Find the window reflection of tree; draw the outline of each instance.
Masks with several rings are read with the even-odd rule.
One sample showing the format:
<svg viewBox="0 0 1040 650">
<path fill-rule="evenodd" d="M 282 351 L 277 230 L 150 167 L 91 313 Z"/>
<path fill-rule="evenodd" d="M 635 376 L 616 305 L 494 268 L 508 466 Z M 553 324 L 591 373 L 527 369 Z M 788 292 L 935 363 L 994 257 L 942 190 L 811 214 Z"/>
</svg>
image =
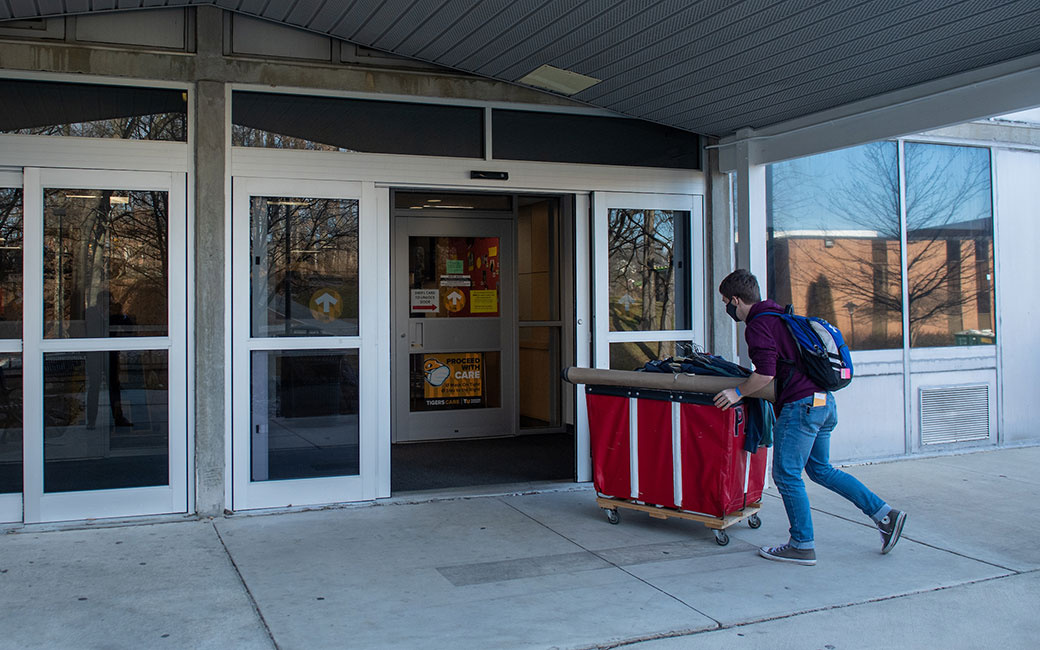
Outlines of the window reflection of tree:
<svg viewBox="0 0 1040 650">
<path fill-rule="evenodd" d="M 609 236 L 608 245 L 611 329 L 615 331 L 650 331 L 674 328 L 675 318 L 675 226 L 673 213 L 668 211 L 633 209 L 611 209 L 609 215 Z M 662 344 L 655 342 L 633 343 L 649 358 L 658 358 L 662 349 Z"/>
<path fill-rule="evenodd" d="M 254 128 L 237 125 L 232 125 L 232 143 L 236 146 L 284 149 L 352 152 L 352 150 L 313 141 Z"/>
<path fill-rule="evenodd" d="M 268 327 L 281 326 L 284 335 L 304 335 L 317 333 L 309 309 L 310 296 L 317 288 L 332 288 L 338 291 L 344 303 L 340 319 L 356 318 L 358 286 L 358 202 L 354 200 L 338 200 L 295 198 L 254 198 L 253 215 L 252 251 L 257 263 L 264 259 L 257 278 L 264 300 L 262 321 Z"/>
<path fill-rule="evenodd" d="M 0 338 L 21 338 L 22 302 L 22 234 L 23 230 L 22 207 L 22 190 L 14 188 L 0 188 Z"/>
<path fill-rule="evenodd" d="M 900 348 L 902 313 L 898 168 L 895 143 L 881 142 L 821 156 L 811 165 L 785 163 L 771 166 L 768 177 L 770 200 L 770 295 L 799 307 L 799 287 L 807 288 L 821 276 L 829 279 L 834 298 L 828 312 L 843 321 L 846 310 L 853 349 Z M 977 304 L 977 318 L 971 323 L 982 329 L 991 328 L 992 219 L 989 203 L 989 160 L 985 150 L 910 143 L 906 145 L 907 276 L 910 304 L 911 345 L 951 345 L 954 333 L 965 328 L 964 309 Z M 824 309 L 817 298 L 813 309 Z"/>
<path fill-rule="evenodd" d="M 168 238 L 168 193 L 160 191 L 82 190 L 46 190 L 44 275 L 45 279 L 45 317 L 50 337 L 86 336 L 97 337 L 144 334 L 165 335 L 167 330 Z M 97 305 L 99 297 L 121 305 L 126 315 L 132 317 L 133 325 L 113 330 L 109 327 L 109 304 Z M 96 314 L 97 323 L 87 322 L 88 314 Z"/>
<path fill-rule="evenodd" d="M 635 331 L 670 329 L 670 324 L 674 322 L 673 260 L 674 227 L 671 213 L 661 211 L 617 209 L 611 211 L 609 243 L 609 258 L 611 262 L 611 288 L 612 318 L 616 330 Z M 634 291 L 639 293 L 627 311 L 618 301 Z"/>
<path fill-rule="evenodd" d="M 953 335 L 965 328 L 964 309 L 973 303 L 978 307 L 985 303 L 986 310 L 978 310 L 971 324 L 978 329 L 991 329 L 990 288 L 992 260 L 992 210 L 990 194 L 990 170 L 988 149 L 909 143 L 905 147 L 906 156 L 907 274 L 912 290 L 910 297 L 911 346 L 949 345 L 954 343 Z"/>
<path fill-rule="evenodd" d="M 167 310 L 167 289 L 169 273 L 168 206 L 168 193 L 159 191 L 131 192 L 129 209 L 122 212 L 112 222 L 113 247 L 109 263 L 113 290 L 113 300 L 121 302 L 127 315 L 132 317 L 138 327 L 147 328 L 148 334 L 161 335 L 166 334 Z"/>
<path fill-rule="evenodd" d="M 187 129 L 187 113 L 175 112 L 153 114 L 74 123 L 66 123 L 37 127 L 31 127 L 10 131 L 18 134 L 86 137 L 185 142 Z"/>
</svg>

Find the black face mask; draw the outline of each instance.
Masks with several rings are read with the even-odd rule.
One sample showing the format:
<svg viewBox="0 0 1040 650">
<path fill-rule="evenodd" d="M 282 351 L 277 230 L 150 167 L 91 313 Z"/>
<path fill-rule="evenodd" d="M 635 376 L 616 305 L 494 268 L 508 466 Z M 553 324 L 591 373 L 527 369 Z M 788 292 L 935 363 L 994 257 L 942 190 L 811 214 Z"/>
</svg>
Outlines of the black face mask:
<svg viewBox="0 0 1040 650">
<path fill-rule="evenodd" d="M 729 316 L 736 322 L 740 322 L 740 319 L 737 315 L 737 306 L 731 302 L 726 305 L 726 311 Z"/>
</svg>

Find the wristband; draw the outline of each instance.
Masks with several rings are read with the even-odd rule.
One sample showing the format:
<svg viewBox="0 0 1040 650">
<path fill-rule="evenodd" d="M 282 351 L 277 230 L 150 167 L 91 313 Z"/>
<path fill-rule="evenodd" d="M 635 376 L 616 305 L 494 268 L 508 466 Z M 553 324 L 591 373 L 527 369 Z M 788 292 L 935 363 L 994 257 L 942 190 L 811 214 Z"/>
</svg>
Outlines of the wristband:
<svg viewBox="0 0 1040 650">
<path fill-rule="evenodd" d="M 734 387 L 734 389 L 738 397 L 742 397 L 742 393 L 740 392 L 739 387 Z"/>
</svg>

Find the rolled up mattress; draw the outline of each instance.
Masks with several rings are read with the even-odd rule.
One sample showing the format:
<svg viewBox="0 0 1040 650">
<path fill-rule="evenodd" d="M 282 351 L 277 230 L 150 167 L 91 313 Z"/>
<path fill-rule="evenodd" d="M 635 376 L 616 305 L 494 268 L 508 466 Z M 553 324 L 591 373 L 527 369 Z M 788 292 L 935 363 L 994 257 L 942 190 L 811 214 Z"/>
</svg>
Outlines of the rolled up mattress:
<svg viewBox="0 0 1040 650">
<path fill-rule="evenodd" d="M 679 391 L 714 394 L 724 389 L 737 386 L 744 382 L 744 378 L 676 373 L 660 373 L 568 367 L 562 373 L 563 379 L 574 384 L 602 385 L 607 386 L 623 386 L 670 391 Z M 775 400 L 775 381 L 771 381 L 765 388 L 745 396 L 765 399 L 771 402 Z"/>
</svg>

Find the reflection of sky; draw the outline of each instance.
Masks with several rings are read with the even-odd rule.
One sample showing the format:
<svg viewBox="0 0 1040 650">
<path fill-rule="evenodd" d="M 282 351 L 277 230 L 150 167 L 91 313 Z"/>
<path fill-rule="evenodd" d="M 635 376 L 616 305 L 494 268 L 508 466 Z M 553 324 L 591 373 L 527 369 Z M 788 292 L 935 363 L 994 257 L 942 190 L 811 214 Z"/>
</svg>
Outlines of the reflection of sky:
<svg viewBox="0 0 1040 650">
<path fill-rule="evenodd" d="M 898 236 L 897 145 L 893 142 L 879 142 L 771 165 L 767 177 L 768 225 L 778 231 L 855 231 L 862 236 Z M 909 228 L 933 227 L 991 217 L 989 150 L 981 148 L 914 143 L 906 143 L 907 205 Z"/>
<path fill-rule="evenodd" d="M 892 142 L 879 142 L 794 160 L 770 166 L 771 183 L 767 187 L 767 199 L 771 204 L 771 221 L 768 225 L 779 231 L 804 230 L 840 230 L 898 232 L 897 196 L 895 192 L 896 172 L 896 145 Z"/>
<path fill-rule="evenodd" d="M 927 227 L 938 227 L 983 219 L 991 217 L 991 202 L 989 160 L 989 150 L 980 148 L 917 143 L 907 143 L 905 147 L 907 184 L 907 218 L 908 230 Z"/>
</svg>

